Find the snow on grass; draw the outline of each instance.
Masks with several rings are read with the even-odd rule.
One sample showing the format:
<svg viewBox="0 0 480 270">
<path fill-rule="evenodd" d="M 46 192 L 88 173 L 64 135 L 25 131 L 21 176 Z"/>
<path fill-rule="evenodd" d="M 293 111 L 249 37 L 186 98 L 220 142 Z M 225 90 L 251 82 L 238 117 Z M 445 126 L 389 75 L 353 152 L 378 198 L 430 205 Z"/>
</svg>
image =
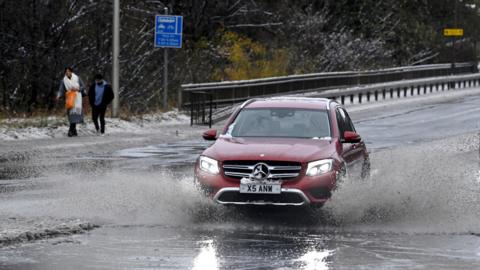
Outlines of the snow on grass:
<svg viewBox="0 0 480 270">
<path fill-rule="evenodd" d="M 52 117 L 14 118 L 0 120 L 0 141 L 51 138 L 65 137 L 68 130 L 68 121 L 66 117 L 50 116 Z M 140 116 L 135 116 L 131 117 L 127 120 L 119 118 L 106 118 L 106 133 L 148 133 L 154 131 L 163 126 L 182 125 L 188 125 L 190 120 L 188 116 L 176 110 L 164 113 L 148 114 Z M 85 123 L 77 126 L 77 130 L 80 135 L 85 134 L 92 134 L 96 132 L 90 116 L 85 116 Z"/>
<path fill-rule="evenodd" d="M 52 138 L 65 137 L 68 130 L 68 122 L 66 117 L 51 116 L 53 117 L 19 118 L 0 120 L 0 141 L 29 139 Z M 116 118 L 106 118 L 106 133 L 148 133 L 158 131 L 158 127 L 189 125 L 190 120 L 189 116 L 175 109 L 171 111 L 163 113 L 155 113 L 129 117 L 128 119 Z M 376 101 L 359 104 L 346 104 L 348 111 L 353 112 L 381 107 L 398 106 L 413 102 L 444 102 L 448 100 L 467 96 L 480 95 L 480 87 L 463 89 L 457 89 L 453 91 L 442 91 L 433 93 L 426 95 L 420 95 Z M 78 126 L 79 135 L 90 135 L 95 133 L 95 129 L 90 116 L 86 116 L 84 124 Z M 309 94 L 303 94 L 298 96 L 304 96 Z"/>
</svg>

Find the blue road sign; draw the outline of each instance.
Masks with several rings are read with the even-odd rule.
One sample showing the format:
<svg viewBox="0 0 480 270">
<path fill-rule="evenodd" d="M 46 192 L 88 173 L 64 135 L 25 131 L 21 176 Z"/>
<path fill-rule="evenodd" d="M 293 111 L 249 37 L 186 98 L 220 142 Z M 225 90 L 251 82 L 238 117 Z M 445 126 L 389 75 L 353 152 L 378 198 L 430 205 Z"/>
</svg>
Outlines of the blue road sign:
<svg viewBox="0 0 480 270">
<path fill-rule="evenodd" d="M 182 47 L 182 34 L 183 18 L 182 16 L 160 15 L 156 15 L 155 30 L 155 42 L 154 40 L 155 47 L 180 48 Z"/>
</svg>

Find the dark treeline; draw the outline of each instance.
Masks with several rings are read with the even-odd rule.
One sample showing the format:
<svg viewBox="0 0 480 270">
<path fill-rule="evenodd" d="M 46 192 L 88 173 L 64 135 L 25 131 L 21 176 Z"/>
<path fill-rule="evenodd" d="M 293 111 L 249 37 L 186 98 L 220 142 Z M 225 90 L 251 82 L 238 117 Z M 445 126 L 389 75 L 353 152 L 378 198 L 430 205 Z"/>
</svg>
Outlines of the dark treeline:
<svg viewBox="0 0 480 270">
<path fill-rule="evenodd" d="M 315 72 L 370 69 L 406 65 L 451 62 L 452 41 L 442 36 L 442 28 L 458 26 L 465 29 L 465 36 L 456 41 L 456 61 L 471 61 L 476 59 L 476 42 L 480 36 L 479 0 L 329 0 L 319 1 L 297 0 L 157 0 L 121 0 L 121 15 L 120 92 L 122 109 L 133 112 L 144 112 L 158 107 L 162 84 L 163 50 L 153 47 L 154 15 L 163 13 L 164 6 L 168 6 L 173 14 L 184 16 L 183 49 L 170 49 L 169 73 L 171 106 L 177 106 L 175 97 L 181 84 L 225 80 L 232 80 Z M 103 73 L 108 80 L 111 74 L 112 1 L 88 0 L 0 0 L 0 116 L 54 108 L 53 98 L 65 66 L 71 66 L 88 83 L 96 72 Z"/>
</svg>

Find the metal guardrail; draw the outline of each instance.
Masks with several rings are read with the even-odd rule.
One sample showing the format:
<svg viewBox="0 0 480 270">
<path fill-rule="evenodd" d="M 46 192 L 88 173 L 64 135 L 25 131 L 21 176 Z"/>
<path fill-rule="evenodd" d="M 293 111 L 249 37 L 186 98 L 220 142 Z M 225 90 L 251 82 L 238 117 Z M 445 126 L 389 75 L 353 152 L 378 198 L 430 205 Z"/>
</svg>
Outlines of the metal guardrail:
<svg viewBox="0 0 480 270">
<path fill-rule="evenodd" d="M 319 96 L 334 98 L 336 96 L 341 98 L 343 103 L 346 96 L 352 91 L 356 94 L 359 85 L 372 85 L 395 81 L 398 85 L 413 79 L 478 72 L 477 65 L 472 63 L 458 63 L 452 68 L 452 64 L 443 64 L 403 67 L 361 72 L 341 72 L 306 74 L 250 80 L 212 83 L 190 84 L 181 85 L 188 99 L 183 101 L 183 106 L 190 109 L 191 117 L 191 124 L 209 124 L 227 117 L 231 106 L 251 98 L 314 92 Z M 401 85 L 403 88 L 412 86 Z M 362 98 L 360 94 L 360 103 Z M 369 95 L 367 90 L 366 95 Z"/>
<path fill-rule="evenodd" d="M 432 78 L 401 81 L 360 86 L 341 89 L 335 89 L 319 92 L 311 92 L 297 95 L 295 96 L 312 97 L 323 97 L 337 100 L 342 104 L 351 103 L 349 104 L 383 100 L 419 95 L 424 95 L 435 92 L 444 91 L 449 91 L 463 88 L 476 87 L 480 86 L 480 73 L 475 74 L 461 75 L 454 75 L 446 77 L 436 77 Z"/>
</svg>

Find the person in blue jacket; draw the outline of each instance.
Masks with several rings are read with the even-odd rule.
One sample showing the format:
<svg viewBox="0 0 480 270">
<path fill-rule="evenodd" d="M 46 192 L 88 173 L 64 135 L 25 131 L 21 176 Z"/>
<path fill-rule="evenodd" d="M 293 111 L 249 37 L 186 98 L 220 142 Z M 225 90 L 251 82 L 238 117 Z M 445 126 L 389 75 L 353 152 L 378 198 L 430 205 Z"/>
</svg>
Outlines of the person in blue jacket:
<svg viewBox="0 0 480 270">
<path fill-rule="evenodd" d="M 96 129 L 97 134 L 103 135 L 105 132 L 105 114 L 107 107 L 111 102 L 114 98 L 114 94 L 111 85 L 106 82 L 101 74 L 96 74 L 94 83 L 92 83 L 89 89 L 88 95 L 90 104 L 92 109 L 92 119 Z M 98 121 L 98 120 L 100 117 L 100 127 Z"/>
</svg>

